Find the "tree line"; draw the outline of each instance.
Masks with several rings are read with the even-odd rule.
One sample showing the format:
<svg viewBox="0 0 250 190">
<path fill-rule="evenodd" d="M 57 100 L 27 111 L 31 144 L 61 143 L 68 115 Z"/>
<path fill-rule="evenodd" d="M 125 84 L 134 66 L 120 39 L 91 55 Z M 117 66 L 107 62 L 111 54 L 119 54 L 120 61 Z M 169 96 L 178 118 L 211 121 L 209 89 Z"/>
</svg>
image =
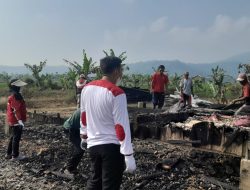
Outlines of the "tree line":
<svg viewBox="0 0 250 190">
<path fill-rule="evenodd" d="M 63 74 L 53 73 L 55 74 L 43 74 L 42 71 L 46 66 L 47 60 L 40 61 L 40 64 L 34 64 L 24 63 L 24 66 L 31 72 L 31 76 L 27 74 L 25 75 L 14 76 L 4 72 L 0 74 L 0 81 L 8 83 L 12 77 L 16 77 L 21 78 L 31 86 L 42 90 L 45 89 L 75 89 L 75 82 L 80 74 L 84 74 L 89 80 L 101 79 L 101 71 L 99 66 L 92 58 L 88 56 L 85 50 L 83 50 L 82 55 L 82 62 L 73 61 L 66 59 L 62 59 L 68 66 L 68 71 Z M 219 100 L 222 96 L 235 97 L 240 90 L 240 87 L 231 76 L 227 75 L 224 69 L 217 66 L 211 70 L 211 75 L 206 77 L 202 76 L 193 76 L 194 92 L 197 96 Z M 125 74 L 129 69 L 128 65 L 123 64 L 123 68 L 125 71 L 121 81 L 120 85 L 125 87 L 138 88 L 146 90 L 150 89 L 150 84 L 151 76 L 144 74 Z M 170 81 L 169 90 L 172 94 L 179 86 L 180 81 L 182 78 L 182 76 L 175 73 L 169 76 Z M 116 55 L 113 49 L 108 50 L 110 51 L 103 51 L 105 56 L 116 56 L 122 59 L 123 63 L 127 58 L 126 52 Z M 241 63 L 238 67 L 238 72 L 244 72 L 250 75 L 250 64 L 246 63 Z M 152 72 L 156 71 L 152 67 Z"/>
</svg>

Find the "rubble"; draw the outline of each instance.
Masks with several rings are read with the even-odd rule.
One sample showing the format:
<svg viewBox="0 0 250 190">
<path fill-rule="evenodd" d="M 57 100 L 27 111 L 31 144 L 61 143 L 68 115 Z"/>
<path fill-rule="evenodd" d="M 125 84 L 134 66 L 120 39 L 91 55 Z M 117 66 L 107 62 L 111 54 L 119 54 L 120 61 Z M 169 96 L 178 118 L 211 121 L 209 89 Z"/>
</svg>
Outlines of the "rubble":
<svg viewBox="0 0 250 190">
<path fill-rule="evenodd" d="M 244 140 L 249 136 L 244 131 L 244 127 L 234 127 L 236 121 L 232 117 L 233 113 L 231 110 L 227 110 L 204 108 L 194 108 L 171 113 L 160 110 L 129 108 L 130 118 L 137 169 L 134 174 L 124 174 L 121 190 L 138 190 L 143 189 L 147 190 L 198 189 L 208 189 L 212 190 L 221 189 L 238 189 L 240 173 L 240 156 L 243 150 L 234 153 L 233 156 L 228 154 L 221 154 L 201 151 L 199 148 L 210 148 L 219 147 L 221 152 L 231 153 L 230 145 L 241 147 Z M 62 123 L 65 120 L 57 114 L 44 114 L 33 113 L 29 118 L 33 120 L 26 125 L 22 138 L 20 150 L 28 158 L 19 162 L 12 162 L 4 159 L 7 142 L 7 138 L 4 133 L 0 128 L 0 189 L 54 189 L 71 189 L 76 190 L 85 188 L 90 172 L 90 164 L 88 152 L 85 152 L 82 160 L 79 166 L 79 173 L 73 176 L 64 173 L 65 168 L 65 164 L 70 155 L 70 144 L 67 135 L 63 131 Z M 4 124 L 4 117 L 0 114 L 0 124 Z M 169 99 L 170 104 L 177 100 Z M 238 119 L 242 124 L 243 117 Z"/>
<path fill-rule="evenodd" d="M 125 174 L 123 179 L 122 190 L 133 189 L 189 189 L 217 189 L 230 187 L 234 188 L 238 186 L 239 182 L 239 170 L 240 158 L 211 153 L 207 153 L 194 150 L 190 147 L 184 147 L 172 145 L 158 140 L 149 139 L 145 140 L 134 138 L 133 141 L 135 149 L 135 157 L 137 164 L 137 169 L 135 174 Z M 40 125 L 31 125 L 25 129 L 21 143 L 20 151 L 29 158 L 19 162 L 13 162 L 4 159 L 7 138 L 1 130 L 0 135 L 0 143 L 1 147 L 0 152 L 0 189 L 59 189 L 75 189 L 73 190 L 83 189 L 86 185 L 87 179 L 89 176 L 90 170 L 88 152 L 85 153 L 79 167 L 79 173 L 73 178 L 64 174 L 65 165 L 66 161 L 70 154 L 70 145 L 66 134 L 63 133 L 62 126 L 54 124 L 44 124 Z M 160 163 L 167 163 L 171 166 L 167 170 L 156 165 Z M 177 160 L 176 164 L 171 164 L 165 160 Z"/>
</svg>

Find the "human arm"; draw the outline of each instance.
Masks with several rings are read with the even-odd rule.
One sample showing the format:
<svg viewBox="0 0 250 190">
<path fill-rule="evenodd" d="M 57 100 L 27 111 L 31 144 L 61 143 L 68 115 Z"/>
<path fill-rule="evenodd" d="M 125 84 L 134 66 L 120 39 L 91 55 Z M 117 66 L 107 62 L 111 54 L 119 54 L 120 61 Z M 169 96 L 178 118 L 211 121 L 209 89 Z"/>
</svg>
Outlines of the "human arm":
<svg viewBox="0 0 250 190">
<path fill-rule="evenodd" d="M 85 101 L 81 101 L 83 100 L 79 101 L 81 102 L 80 109 L 80 136 L 81 138 L 86 140 L 87 138 L 87 123 L 86 112 L 85 105 Z M 81 95 L 81 99 L 83 99 L 83 95 Z M 84 91 L 80 92 L 83 94 Z"/>
<path fill-rule="evenodd" d="M 244 101 L 248 98 L 246 97 L 241 97 L 236 99 L 235 99 L 230 103 L 233 104 L 234 104 L 241 101 Z"/>
<path fill-rule="evenodd" d="M 179 87 L 181 94 L 183 93 L 184 82 L 183 78 L 180 82 Z"/>
<path fill-rule="evenodd" d="M 154 85 L 154 76 L 155 75 L 151 76 L 150 87 L 150 93 L 153 93 Z"/>
<path fill-rule="evenodd" d="M 125 171 L 131 173 L 136 169 L 135 158 L 134 160 L 133 153 L 133 149 L 131 141 L 131 136 L 129 120 L 127 108 L 127 102 L 125 93 L 120 95 L 116 96 L 114 100 L 113 115 L 115 126 L 115 128 L 116 134 L 121 146 L 120 149 L 121 155 L 122 153 L 125 157 L 126 169 Z"/>
<path fill-rule="evenodd" d="M 165 94 L 169 93 L 168 92 L 168 88 L 169 80 L 167 74 L 165 77 L 165 89 L 164 87 L 165 91 Z"/>
<path fill-rule="evenodd" d="M 86 80 L 80 81 L 82 80 L 78 80 L 76 83 L 77 88 L 82 88 L 86 85 L 87 81 Z"/>
<path fill-rule="evenodd" d="M 242 91 L 242 96 L 238 98 L 233 100 L 232 103 L 233 104 L 237 103 L 235 102 L 246 101 L 250 96 L 250 90 L 248 88 L 244 88 L 243 86 Z"/>
<path fill-rule="evenodd" d="M 14 97 L 16 96 L 10 96 L 8 100 L 8 105 L 11 109 L 11 111 L 14 115 L 17 121 L 20 126 L 24 127 L 24 123 L 26 120 L 26 106 L 24 100 L 18 100 Z"/>
</svg>

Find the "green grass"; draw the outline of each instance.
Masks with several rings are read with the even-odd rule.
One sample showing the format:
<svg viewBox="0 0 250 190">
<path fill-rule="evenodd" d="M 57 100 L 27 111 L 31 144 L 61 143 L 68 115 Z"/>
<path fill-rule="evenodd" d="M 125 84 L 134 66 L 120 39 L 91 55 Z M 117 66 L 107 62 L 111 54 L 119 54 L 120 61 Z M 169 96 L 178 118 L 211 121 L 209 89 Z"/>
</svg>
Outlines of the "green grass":
<svg viewBox="0 0 250 190">
<path fill-rule="evenodd" d="M 5 83 L 1 83 L 0 81 L 0 89 L 2 89 L 7 88 L 7 84 Z"/>
</svg>

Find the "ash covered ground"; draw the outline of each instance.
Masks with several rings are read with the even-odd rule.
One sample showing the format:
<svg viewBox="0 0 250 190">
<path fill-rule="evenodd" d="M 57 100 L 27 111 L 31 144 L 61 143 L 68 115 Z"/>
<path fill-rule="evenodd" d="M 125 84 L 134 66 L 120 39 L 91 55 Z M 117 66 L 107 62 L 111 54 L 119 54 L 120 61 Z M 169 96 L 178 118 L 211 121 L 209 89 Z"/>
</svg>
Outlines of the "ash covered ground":
<svg viewBox="0 0 250 190">
<path fill-rule="evenodd" d="M 124 174 L 123 183 L 121 189 L 131 190 L 139 189 L 152 190 L 177 189 L 181 190 L 186 189 L 237 189 L 239 181 L 240 158 L 199 151 L 186 146 L 175 146 L 160 141 L 149 139 L 144 140 L 138 139 L 133 139 L 137 169 L 135 174 Z M 63 173 L 65 164 L 70 155 L 70 144 L 67 135 L 63 131 L 61 125 L 37 124 L 30 123 L 24 130 L 20 148 L 20 151 L 28 158 L 22 161 L 16 162 L 9 161 L 4 158 L 6 150 L 7 138 L 1 127 L 0 136 L 0 190 L 7 189 L 37 189 L 59 189 L 71 189 L 76 190 L 85 188 L 90 172 L 89 157 L 86 151 L 79 167 L 79 174 L 73 177 Z M 163 169 L 161 163 L 177 163 L 170 169 Z M 1 126 L 3 126 L 4 116 L 1 116 Z"/>
</svg>

